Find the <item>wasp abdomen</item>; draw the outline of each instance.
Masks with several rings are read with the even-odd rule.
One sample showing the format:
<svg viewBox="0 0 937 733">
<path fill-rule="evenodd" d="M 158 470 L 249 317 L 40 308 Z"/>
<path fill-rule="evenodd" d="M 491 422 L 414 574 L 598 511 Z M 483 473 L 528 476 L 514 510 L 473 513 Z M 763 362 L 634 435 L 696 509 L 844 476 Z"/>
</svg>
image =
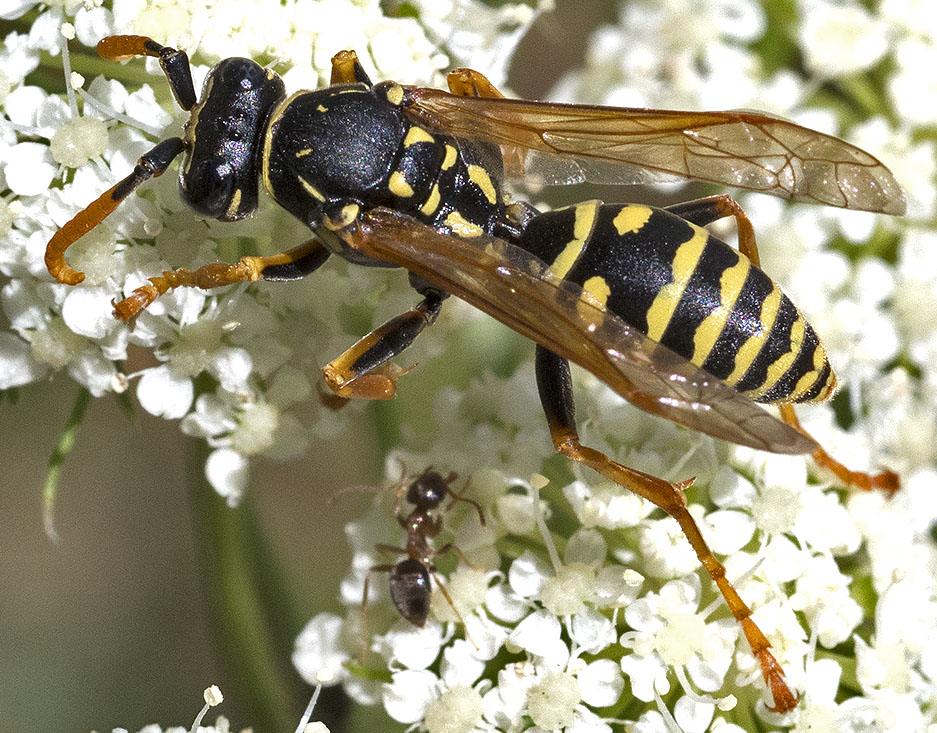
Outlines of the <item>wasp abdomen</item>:
<svg viewBox="0 0 937 733">
<path fill-rule="evenodd" d="M 759 403 L 816 402 L 829 396 L 836 382 L 825 352 L 810 324 L 771 279 L 741 254 L 702 228 L 670 212 L 641 205 L 607 205 L 592 201 L 536 216 L 527 226 L 518 244 L 546 262 L 554 275 L 582 286 L 586 300 L 607 310 Z"/>
</svg>

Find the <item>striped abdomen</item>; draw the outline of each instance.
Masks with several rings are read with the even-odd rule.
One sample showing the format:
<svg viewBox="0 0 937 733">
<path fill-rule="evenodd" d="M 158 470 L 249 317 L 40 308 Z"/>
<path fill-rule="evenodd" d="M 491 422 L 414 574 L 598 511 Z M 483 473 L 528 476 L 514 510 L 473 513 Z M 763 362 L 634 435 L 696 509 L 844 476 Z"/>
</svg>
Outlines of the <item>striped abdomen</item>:
<svg viewBox="0 0 937 733">
<path fill-rule="evenodd" d="M 589 293 L 590 302 L 599 303 L 628 323 L 759 403 L 822 401 L 831 395 L 836 381 L 821 343 L 801 313 L 770 279 L 739 252 L 711 235 L 708 231 L 666 211 L 640 205 L 606 205 L 592 201 L 536 216 L 523 233 L 519 245 L 545 261 L 554 274 L 579 285 Z"/>
</svg>

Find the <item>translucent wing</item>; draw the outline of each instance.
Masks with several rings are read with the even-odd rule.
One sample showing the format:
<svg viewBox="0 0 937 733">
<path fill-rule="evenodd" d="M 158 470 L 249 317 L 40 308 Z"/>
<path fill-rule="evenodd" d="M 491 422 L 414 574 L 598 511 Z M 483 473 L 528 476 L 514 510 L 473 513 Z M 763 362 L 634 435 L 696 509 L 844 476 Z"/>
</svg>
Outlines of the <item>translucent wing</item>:
<svg viewBox="0 0 937 733">
<path fill-rule="evenodd" d="M 547 275 L 543 263 L 525 251 L 502 240 L 485 237 L 461 239 L 441 233 L 403 214 L 380 208 L 361 215 L 357 244 L 365 254 L 403 267 L 486 312 L 519 333 L 583 367 L 640 408 L 693 429 L 732 442 L 774 452 L 795 454 L 811 452 L 817 447 L 812 441 L 769 414 L 745 397 L 680 356 L 633 329 L 616 316 L 583 300 L 577 287 Z"/>
<path fill-rule="evenodd" d="M 890 171 L 872 155 L 842 140 L 763 113 L 743 111 L 715 112 L 688 112 L 551 103 L 511 99 L 458 96 L 436 89 L 409 87 L 406 110 L 421 123 L 459 137 L 480 139 L 526 153 L 524 164 L 513 168 L 541 178 L 545 183 L 569 183 L 587 180 L 602 183 L 631 183 L 682 178 L 738 187 L 799 201 L 892 214 L 905 213 L 904 194 Z"/>
</svg>

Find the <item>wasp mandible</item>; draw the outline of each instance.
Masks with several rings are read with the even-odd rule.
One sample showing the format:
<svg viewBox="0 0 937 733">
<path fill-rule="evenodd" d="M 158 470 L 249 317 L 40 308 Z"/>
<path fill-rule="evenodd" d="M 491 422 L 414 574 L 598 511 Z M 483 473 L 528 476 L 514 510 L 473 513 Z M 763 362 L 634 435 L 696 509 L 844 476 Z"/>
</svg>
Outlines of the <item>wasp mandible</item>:
<svg viewBox="0 0 937 733">
<path fill-rule="evenodd" d="M 186 54 L 141 36 L 113 36 L 99 42 L 99 55 L 113 61 L 141 55 L 158 58 L 179 106 L 191 113 L 182 137 L 166 139 L 140 158 L 134 170 L 61 228 L 48 243 L 45 264 L 58 281 L 76 286 L 83 278 L 64 261 L 66 248 L 99 223 L 145 180 L 162 174 L 180 153 L 180 195 L 197 214 L 227 222 L 244 218 L 257 208 L 259 180 L 280 206 L 308 225 L 314 237 L 281 254 L 164 272 L 114 305 L 116 317 L 129 321 L 167 290 L 178 287 L 210 288 L 258 280 L 295 280 L 311 274 L 333 253 L 359 265 L 405 267 L 421 302 L 370 333 L 323 369 L 326 384 L 340 397 L 385 398 L 395 395 L 397 374 L 388 366 L 436 317 L 449 294 L 463 299 L 536 342 L 536 380 L 555 450 L 651 501 L 676 519 L 746 635 L 780 712 L 797 704 L 762 634 L 687 510 L 684 490 L 693 480 L 674 484 L 624 466 L 579 441 L 568 361 L 577 362 L 638 407 L 698 431 L 753 448 L 788 454 L 808 453 L 847 484 L 896 490 L 896 475 L 851 472 L 824 452 L 799 426 L 792 404 L 828 399 L 836 380 L 819 338 L 803 316 L 761 269 L 751 221 L 732 198 L 722 194 L 664 208 L 590 201 L 546 213 L 504 195 L 504 178 L 523 176 L 545 183 L 630 183 L 676 177 L 736 187 L 818 204 L 892 214 L 904 213 L 904 195 L 889 170 L 870 154 L 835 138 L 768 115 L 751 112 L 677 112 L 546 103 L 505 98 L 481 73 L 464 68 L 449 73 L 449 92 L 390 82 L 372 83 L 352 51 L 336 54 L 329 87 L 287 95 L 280 76 L 245 58 L 225 58 L 209 72 L 200 98 L 196 97 Z M 736 218 L 739 250 L 713 237 L 704 227 L 722 217 Z M 782 421 L 761 410 L 755 403 L 780 405 Z"/>
</svg>

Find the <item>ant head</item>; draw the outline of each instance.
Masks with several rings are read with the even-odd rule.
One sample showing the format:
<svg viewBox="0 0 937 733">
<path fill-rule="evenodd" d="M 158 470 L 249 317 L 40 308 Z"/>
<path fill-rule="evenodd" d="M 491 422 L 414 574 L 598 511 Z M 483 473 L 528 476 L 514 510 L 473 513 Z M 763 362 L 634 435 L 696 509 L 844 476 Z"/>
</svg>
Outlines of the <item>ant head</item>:
<svg viewBox="0 0 937 733">
<path fill-rule="evenodd" d="M 428 469 L 409 485 L 406 496 L 408 502 L 423 509 L 432 509 L 439 506 L 445 498 L 448 492 L 448 485 L 455 477 L 454 473 L 445 479 L 439 472 Z"/>
</svg>

